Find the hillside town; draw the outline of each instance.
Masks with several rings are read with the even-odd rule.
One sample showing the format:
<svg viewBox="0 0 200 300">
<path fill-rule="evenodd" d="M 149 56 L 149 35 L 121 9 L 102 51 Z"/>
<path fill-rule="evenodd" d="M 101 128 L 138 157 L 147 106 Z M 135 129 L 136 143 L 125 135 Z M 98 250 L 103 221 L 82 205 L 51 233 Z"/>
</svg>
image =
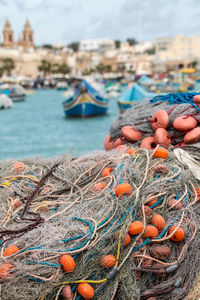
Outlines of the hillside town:
<svg viewBox="0 0 200 300">
<path fill-rule="evenodd" d="M 0 47 L 0 76 L 14 75 L 31 79 L 52 74 L 70 74 L 75 76 L 88 75 L 94 72 L 109 74 L 122 74 L 127 73 L 139 75 L 150 75 L 156 73 L 163 73 L 171 71 L 175 71 L 181 68 L 188 68 L 195 67 L 198 72 L 200 57 L 200 36 L 187 36 L 176 35 L 172 37 L 161 37 L 151 42 L 138 42 L 133 38 L 128 38 L 124 41 L 105 39 L 86 39 L 66 45 L 61 44 L 37 46 L 34 42 L 34 32 L 28 19 L 26 21 L 21 35 L 16 38 L 15 33 L 11 24 L 7 18 L 3 30 Z"/>
</svg>

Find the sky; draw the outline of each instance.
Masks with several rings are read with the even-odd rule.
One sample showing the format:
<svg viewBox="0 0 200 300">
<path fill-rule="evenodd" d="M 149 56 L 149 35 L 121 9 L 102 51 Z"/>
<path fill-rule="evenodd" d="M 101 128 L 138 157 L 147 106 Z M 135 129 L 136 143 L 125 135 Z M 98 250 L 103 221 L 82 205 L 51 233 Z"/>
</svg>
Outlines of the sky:
<svg viewBox="0 0 200 300">
<path fill-rule="evenodd" d="M 15 33 L 15 39 L 17 39 L 18 34 L 22 32 L 25 21 L 27 16 L 34 31 L 34 39 L 36 45 L 61 43 L 66 45 L 73 41 L 78 41 L 84 39 L 97 39 L 105 38 L 124 41 L 128 38 L 135 38 L 140 41 L 152 41 L 158 37 L 172 36 L 176 34 L 187 35 L 200 35 L 200 0 L 0 0 L 0 36 L 2 42 L 2 31 L 6 18 L 8 18 Z"/>
</svg>

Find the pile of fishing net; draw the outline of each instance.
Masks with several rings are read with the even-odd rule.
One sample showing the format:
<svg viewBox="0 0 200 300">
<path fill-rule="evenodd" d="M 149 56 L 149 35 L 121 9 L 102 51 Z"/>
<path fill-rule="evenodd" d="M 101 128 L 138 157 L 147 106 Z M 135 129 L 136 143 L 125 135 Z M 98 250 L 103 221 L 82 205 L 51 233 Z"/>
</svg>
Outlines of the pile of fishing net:
<svg viewBox="0 0 200 300">
<path fill-rule="evenodd" d="M 67 155 L 61 158 L 44 160 L 38 157 L 34 159 L 24 159 L 19 162 L 9 160 L 0 162 L 0 237 L 1 247 L 0 270 L 1 300 L 15 300 L 88 299 L 182 299 L 188 295 L 200 296 L 195 284 L 199 282 L 200 270 L 200 225 L 199 221 L 200 207 L 200 182 L 187 166 L 178 159 L 176 152 L 166 150 L 165 160 L 158 146 L 153 152 L 142 147 L 131 153 L 126 150 L 99 151 L 79 158 L 75 158 Z M 199 168 L 198 163 L 190 154 L 188 159 Z"/>
<path fill-rule="evenodd" d="M 113 123 L 110 129 L 110 133 L 106 138 L 104 144 L 106 150 L 110 150 L 122 145 L 131 143 L 135 145 L 149 149 L 154 149 L 158 144 L 167 147 L 184 147 L 188 145 L 198 143 L 200 140 L 200 96 L 195 93 L 177 93 L 175 94 L 163 95 L 154 97 L 151 101 L 142 101 L 141 103 L 130 108 Z"/>
</svg>

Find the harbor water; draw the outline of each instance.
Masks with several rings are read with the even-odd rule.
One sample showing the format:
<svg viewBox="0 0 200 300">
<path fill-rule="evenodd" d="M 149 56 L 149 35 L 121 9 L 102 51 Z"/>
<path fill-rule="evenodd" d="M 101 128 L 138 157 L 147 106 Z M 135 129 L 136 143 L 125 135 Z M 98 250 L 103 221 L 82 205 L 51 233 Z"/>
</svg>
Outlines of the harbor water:
<svg viewBox="0 0 200 300">
<path fill-rule="evenodd" d="M 70 118 L 65 118 L 62 103 L 65 99 L 61 95 L 63 93 L 55 90 L 37 90 L 32 94 L 27 96 L 24 102 L 15 103 L 11 109 L 4 110 L 0 110 L 0 159 L 28 157 L 36 155 L 40 155 L 46 157 L 61 155 L 64 153 L 69 153 L 76 156 L 82 154 L 98 149 L 103 149 L 103 145 L 104 139 L 107 134 L 111 124 L 119 114 L 116 100 L 113 99 L 109 101 L 109 112 L 105 115 L 86 119 Z"/>
</svg>

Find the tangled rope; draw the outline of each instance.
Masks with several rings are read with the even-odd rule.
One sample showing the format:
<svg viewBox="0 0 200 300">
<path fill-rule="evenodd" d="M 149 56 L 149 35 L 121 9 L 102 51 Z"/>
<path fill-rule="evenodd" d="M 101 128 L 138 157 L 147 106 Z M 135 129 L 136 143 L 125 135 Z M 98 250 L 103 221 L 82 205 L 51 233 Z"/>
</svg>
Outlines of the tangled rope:
<svg viewBox="0 0 200 300">
<path fill-rule="evenodd" d="M 200 209 L 197 187 L 199 183 L 186 167 L 179 162 L 171 150 L 166 161 L 160 158 L 154 158 L 155 154 L 146 149 L 139 149 L 130 155 L 122 151 L 96 152 L 77 159 L 67 156 L 55 161 L 49 160 L 32 159 L 19 162 L 7 161 L 0 162 L 0 204 L 1 208 L 0 223 L 1 251 L 0 266 L 1 296 L 2 300 L 17 299 L 23 300 L 44 299 L 65 299 L 103 299 L 145 299 L 156 296 L 166 299 L 181 299 L 188 294 L 197 275 L 200 271 L 199 260 L 200 238 L 198 221 Z M 60 260 L 63 255 L 69 255 L 76 265 L 69 274 Z M 163 218 L 165 223 L 161 230 L 152 225 L 152 216 L 159 215 Z M 94 295 L 89 298 L 83 295 L 79 284 L 89 284 L 89 288 L 94 291 Z M 142 229 L 136 234 L 131 234 L 130 224 L 135 222 L 142 224 Z M 184 233 L 184 237 L 179 243 L 172 240 L 180 227 Z M 108 256 L 115 260 L 110 267 L 100 261 Z M 159 256 L 155 249 L 155 245 L 165 249 L 164 257 Z M 146 234 L 149 225 L 159 233 L 155 236 Z M 119 187 L 125 183 L 129 188 L 129 192 L 119 192 Z M 66 288 L 70 293 L 70 298 L 65 297 Z M 16 249 L 7 255 L 10 246 Z M 35 223 L 36 219 L 43 221 Z M 103 175 L 106 169 L 107 175 Z"/>
</svg>

